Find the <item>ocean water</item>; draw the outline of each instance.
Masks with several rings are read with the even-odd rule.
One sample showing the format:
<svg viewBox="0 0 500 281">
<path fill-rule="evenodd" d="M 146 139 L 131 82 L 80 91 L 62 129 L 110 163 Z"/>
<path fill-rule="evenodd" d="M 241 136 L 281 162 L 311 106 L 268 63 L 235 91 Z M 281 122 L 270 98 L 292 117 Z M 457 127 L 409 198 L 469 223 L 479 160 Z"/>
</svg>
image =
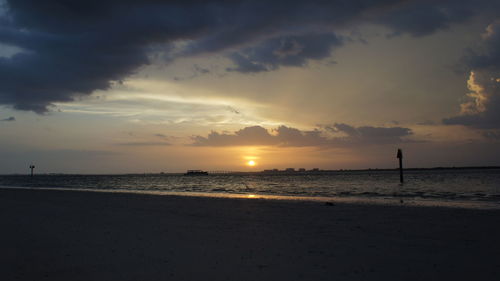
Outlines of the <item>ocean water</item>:
<svg viewBox="0 0 500 281">
<path fill-rule="evenodd" d="M 0 186 L 9 187 L 79 189 L 137 192 L 148 192 L 186 194 L 202 194 L 212 196 L 236 195 L 267 196 L 287 196 L 287 198 L 349 198 L 413 200 L 418 199 L 453 202 L 487 202 L 500 206 L 500 169 L 457 169 L 455 170 L 417 170 L 405 172 L 405 183 L 401 185 L 399 181 L 399 173 L 395 171 L 343 171 L 321 174 L 250 174 L 238 175 L 226 174 L 202 176 L 191 176 L 164 174 L 144 175 L 36 175 L 32 178 L 24 175 L 8 175 L 0 176 Z"/>
</svg>

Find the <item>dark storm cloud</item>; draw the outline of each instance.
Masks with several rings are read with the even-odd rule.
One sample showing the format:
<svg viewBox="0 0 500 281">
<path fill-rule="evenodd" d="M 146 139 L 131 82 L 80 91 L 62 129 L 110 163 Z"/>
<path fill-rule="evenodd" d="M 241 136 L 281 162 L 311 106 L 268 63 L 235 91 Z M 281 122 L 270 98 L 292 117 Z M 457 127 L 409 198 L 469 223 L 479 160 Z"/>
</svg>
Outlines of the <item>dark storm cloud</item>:
<svg viewBox="0 0 500 281">
<path fill-rule="evenodd" d="M 229 54 L 235 65 L 230 70 L 244 72 L 255 72 L 276 69 L 282 66 L 305 66 L 308 60 L 328 57 L 332 49 L 339 46 L 342 42 L 334 33 L 335 28 L 361 22 L 381 23 L 387 25 L 397 33 L 406 32 L 417 35 L 428 34 L 449 24 L 467 18 L 450 8 L 469 1 L 345 0 L 322 1 L 318 0 L 304 1 L 293 0 L 287 1 L 229 1 L 221 0 L 203 1 L 147 0 L 143 1 L 121 0 L 89 0 L 85 1 L 63 0 L 7 0 L 6 15 L 0 15 L 0 43 L 20 47 L 23 51 L 8 58 L 0 57 L 0 104 L 9 105 L 17 109 L 43 113 L 55 102 L 71 101 L 78 95 L 88 95 L 97 90 L 106 90 L 115 82 L 125 79 L 140 67 L 149 64 L 152 57 L 157 56 L 169 61 L 181 56 L 220 52 Z"/>
<path fill-rule="evenodd" d="M 197 146 L 239 146 L 264 145 L 294 147 L 316 146 L 317 147 L 334 147 L 360 145 L 383 144 L 393 144 L 411 141 L 403 138 L 413 135 L 411 129 L 399 127 L 373 127 L 369 126 L 355 127 L 345 124 L 335 124 L 330 126 L 326 126 L 309 131 L 302 131 L 298 129 L 285 126 L 280 126 L 270 132 L 265 128 L 258 126 L 247 127 L 233 133 L 235 134 L 212 132 L 206 137 L 200 136 L 194 136 L 192 145 Z"/>
<path fill-rule="evenodd" d="M 464 59 L 464 63 L 467 68 L 471 70 L 468 82 L 468 87 L 470 91 L 467 101 L 461 104 L 461 115 L 443 119 L 443 123 L 449 125 L 463 125 L 483 129 L 500 128 L 500 20 L 489 25 L 483 37 L 482 45 L 480 50 L 470 50 L 468 55 Z"/>
<path fill-rule="evenodd" d="M 312 59 L 319 60 L 330 56 L 332 49 L 342 45 L 342 40 L 334 34 L 330 33 L 324 33 L 320 34 L 308 34 L 297 36 L 288 36 L 277 38 L 273 38 L 265 41 L 254 47 L 244 49 L 238 52 L 233 53 L 230 58 L 236 66 L 226 70 L 230 71 L 236 71 L 245 73 L 275 70 L 281 66 L 302 66 L 306 65 L 308 60 Z"/>
<path fill-rule="evenodd" d="M 470 51 L 469 55 L 465 57 L 465 61 L 468 66 L 472 69 L 477 70 L 489 71 L 496 74 L 500 73 L 500 18 L 499 20 L 489 25 L 485 34 L 483 34 L 483 40 L 482 45 L 483 49 L 479 51 Z"/>
<path fill-rule="evenodd" d="M 377 20 L 381 23 L 389 27 L 395 31 L 389 36 L 396 36 L 407 32 L 413 36 L 422 36 L 431 34 L 437 30 L 448 28 L 450 24 L 457 22 L 461 22 L 467 19 L 473 15 L 473 10 L 479 8 L 471 1 L 435 1 L 433 4 L 428 1 L 414 1 L 402 7 L 396 7 L 392 9 Z"/>
<path fill-rule="evenodd" d="M 462 125 L 479 129 L 485 129 L 500 128 L 500 116 L 498 116 L 498 108 L 496 111 L 492 111 L 491 108 L 487 110 L 489 111 L 473 114 L 466 114 L 452 117 L 443 119 L 443 123 L 446 125 Z"/>
<path fill-rule="evenodd" d="M 9 122 L 16 121 L 16 118 L 12 116 L 4 119 L 1 119 L 0 121 L 5 122 Z"/>
</svg>

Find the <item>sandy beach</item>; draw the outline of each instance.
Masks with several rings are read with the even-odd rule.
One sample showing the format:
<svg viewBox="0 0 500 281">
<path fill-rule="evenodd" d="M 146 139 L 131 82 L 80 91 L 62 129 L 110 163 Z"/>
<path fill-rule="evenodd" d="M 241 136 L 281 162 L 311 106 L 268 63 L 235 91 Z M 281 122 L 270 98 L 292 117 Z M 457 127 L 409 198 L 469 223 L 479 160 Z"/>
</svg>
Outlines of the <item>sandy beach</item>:
<svg viewBox="0 0 500 281">
<path fill-rule="evenodd" d="M 500 272 L 500 210 L 492 210 L 347 204 L 337 203 L 332 206 L 317 202 L 294 202 L 288 201 L 190 197 L 88 192 L 0 189 L 0 249 L 0 280 L 497 280 Z"/>
</svg>

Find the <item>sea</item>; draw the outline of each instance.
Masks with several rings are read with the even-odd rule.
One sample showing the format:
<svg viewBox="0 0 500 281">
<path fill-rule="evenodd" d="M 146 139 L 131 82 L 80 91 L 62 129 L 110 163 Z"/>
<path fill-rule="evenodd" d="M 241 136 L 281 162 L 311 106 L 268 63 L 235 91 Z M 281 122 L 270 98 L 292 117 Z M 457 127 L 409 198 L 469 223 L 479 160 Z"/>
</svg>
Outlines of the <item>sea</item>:
<svg viewBox="0 0 500 281">
<path fill-rule="evenodd" d="M 181 174 L 137 174 L 115 175 L 35 175 L 0 175 L 0 188 L 54 189 L 111 192 L 125 192 L 172 195 L 274 199 L 339 202 L 452 206 L 463 206 L 477 208 L 500 208 L 500 168 L 482 169 L 469 169 L 433 169 L 405 171 L 403 185 L 399 180 L 399 172 L 395 170 L 333 171 L 322 173 L 255 173 L 237 174 L 214 174 L 195 176 L 188 176 Z"/>
</svg>

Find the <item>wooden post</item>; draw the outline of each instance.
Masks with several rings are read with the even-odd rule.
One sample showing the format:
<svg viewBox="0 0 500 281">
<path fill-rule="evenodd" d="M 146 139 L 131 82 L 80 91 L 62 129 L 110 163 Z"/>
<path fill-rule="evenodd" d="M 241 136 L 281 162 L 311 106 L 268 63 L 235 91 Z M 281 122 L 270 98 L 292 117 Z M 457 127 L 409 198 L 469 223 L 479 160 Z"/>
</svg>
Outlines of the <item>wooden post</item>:
<svg viewBox="0 0 500 281">
<path fill-rule="evenodd" d="M 30 165 L 29 167 L 31 170 L 31 177 L 33 177 L 33 171 L 35 167 L 34 165 Z"/>
<path fill-rule="evenodd" d="M 400 183 L 403 183 L 404 182 L 403 177 L 403 165 L 402 161 L 403 157 L 403 154 L 401 149 L 398 149 L 397 154 L 397 158 L 399 159 L 399 163 L 400 179 Z"/>
</svg>

